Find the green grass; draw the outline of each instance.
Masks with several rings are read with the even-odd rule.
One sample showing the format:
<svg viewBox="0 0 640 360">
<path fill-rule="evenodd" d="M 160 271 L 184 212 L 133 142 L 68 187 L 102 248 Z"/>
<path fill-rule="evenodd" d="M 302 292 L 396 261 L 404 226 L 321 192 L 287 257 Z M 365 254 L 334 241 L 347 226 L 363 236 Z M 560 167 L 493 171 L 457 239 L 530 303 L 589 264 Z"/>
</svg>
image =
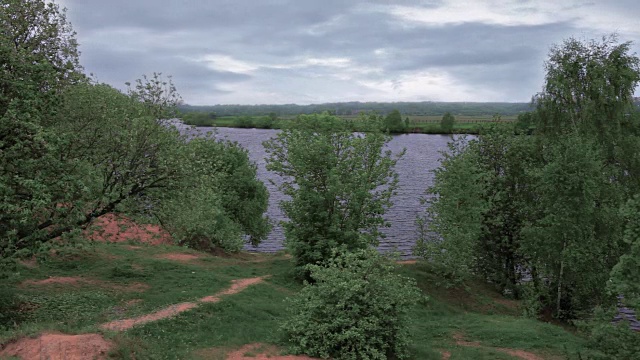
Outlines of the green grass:
<svg viewBox="0 0 640 360">
<path fill-rule="evenodd" d="M 110 357 L 118 359 L 181 359 L 200 358 L 198 354 L 208 354 L 206 358 L 224 358 L 224 352 L 254 342 L 276 344 L 280 342 L 278 326 L 287 313 L 284 299 L 300 289 L 302 285 L 292 280 L 293 261 L 282 255 L 245 254 L 229 257 L 217 257 L 180 248 L 144 246 L 140 249 L 132 249 L 122 244 L 97 244 L 85 248 L 61 251 L 58 255 L 41 257 L 35 269 L 20 265 L 6 278 L 0 280 L 0 287 L 13 290 L 21 303 L 19 317 L 15 326 L 0 328 L 0 345 L 19 337 L 47 331 L 70 333 L 100 332 L 116 343 Z M 438 285 L 440 279 L 425 264 L 403 265 L 400 269 L 405 275 L 415 277 L 421 289 L 430 297 L 429 301 L 416 305 L 411 312 L 408 325 L 413 338 L 411 349 L 412 359 L 441 359 L 441 351 L 449 351 L 454 359 L 514 359 L 497 348 L 508 348 L 528 350 L 546 358 L 565 358 L 583 352 L 584 339 L 560 327 L 520 317 L 519 302 L 504 299 L 490 288 L 479 283 L 471 282 L 461 287 L 449 289 Z M 271 275 L 264 283 L 252 286 L 238 294 L 228 296 L 218 303 L 206 304 L 172 318 L 146 324 L 121 333 L 100 330 L 99 325 L 108 321 L 148 313 L 178 302 L 191 301 L 217 292 L 229 286 L 232 279 Z M 25 286 L 23 282 L 29 279 L 44 279 L 50 276 L 81 276 L 87 281 L 69 285 Z M 199 254 L 199 259 L 188 262 L 161 259 L 161 255 L 171 252 Z M 477 348 L 456 345 L 455 334 L 469 341 L 479 341 L 482 346 Z M 124 287 L 137 283 L 149 286 L 145 291 L 122 291 Z"/>
</svg>

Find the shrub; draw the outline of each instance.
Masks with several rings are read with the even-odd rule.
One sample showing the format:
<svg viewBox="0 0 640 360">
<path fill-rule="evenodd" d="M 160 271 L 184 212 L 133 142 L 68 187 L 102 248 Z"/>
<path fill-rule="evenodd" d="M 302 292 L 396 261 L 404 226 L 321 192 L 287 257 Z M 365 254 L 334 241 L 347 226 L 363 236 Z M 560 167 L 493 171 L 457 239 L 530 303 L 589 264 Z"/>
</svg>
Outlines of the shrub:
<svg viewBox="0 0 640 360">
<path fill-rule="evenodd" d="M 413 280 L 396 274 L 392 263 L 371 249 L 342 253 L 325 262 L 324 266 L 308 265 L 314 284 L 306 282 L 302 291 L 289 301 L 292 315 L 282 326 L 290 351 L 324 358 L 345 359 L 369 359 L 406 358 L 407 353 L 408 335 L 404 325 L 405 314 L 409 307 L 419 299 L 421 295 Z"/>
</svg>

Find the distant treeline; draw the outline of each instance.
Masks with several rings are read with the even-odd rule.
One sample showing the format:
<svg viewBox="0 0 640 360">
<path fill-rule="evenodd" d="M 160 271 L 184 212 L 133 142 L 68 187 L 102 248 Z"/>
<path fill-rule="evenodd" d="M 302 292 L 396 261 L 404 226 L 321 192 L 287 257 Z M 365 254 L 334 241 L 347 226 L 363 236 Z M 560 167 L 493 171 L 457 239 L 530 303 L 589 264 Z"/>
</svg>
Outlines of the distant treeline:
<svg viewBox="0 0 640 360">
<path fill-rule="evenodd" d="M 505 116 L 510 116 L 533 110 L 531 103 L 485 102 L 424 102 L 349 102 L 301 105 L 292 104 L 278 105 L 221 105 L 201 106 L 183 105 L 178 109 L 183 112 L 200 112 L 213 113 L 217 116 L 260 116 L 271 114 L 282 116 L 328 112 L 335 115 L 356 115 L 363 112 L 367 113 L 374 111 L 384 115 L 398 109 L 403 115 L 437 115 L 441 116 L 447 112 L 455 115 L 478 116 L 499 114 Z"/>
</svg>

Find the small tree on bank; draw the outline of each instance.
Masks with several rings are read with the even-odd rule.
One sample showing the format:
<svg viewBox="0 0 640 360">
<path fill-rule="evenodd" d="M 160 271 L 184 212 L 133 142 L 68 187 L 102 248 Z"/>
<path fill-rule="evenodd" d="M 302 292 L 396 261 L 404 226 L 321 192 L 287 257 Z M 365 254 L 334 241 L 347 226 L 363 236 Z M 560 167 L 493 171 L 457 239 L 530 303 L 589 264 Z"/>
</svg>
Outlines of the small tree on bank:
<svg viewBox="0 0 640 360">
<path fill-rule="evenodd" d="M 451 133 L 453 129 L 455 122 L 455 117 L 450 112 L 446 112 L 443 116 L 440 123 L 441 130 L 447 133 Z"/>
<path fill-rule="evenodd" d="M 380 131 L 380 124 L 376 124 L 370 131 L 362 134 L 352 133 L 344 121 L 328 114 L 302 115 L 292 126 L 264 144 L 269 155 L 267 168 L 284 178 L 280 189 L 292 199 L 283 201 L 280 206 L 289 219 L 284 225 L 287 246 L 294 256 L 300 275 L 309 275 L 304 267 L 308 264 L 318 264 L 330 258 L 332 249 L 343 246 L 348 250 L 364 249 L 377 244 L 381 235 L 378 230 L 385 222 L 382 216 L 391 203 L 390 199 L 397 186 L 397 174 L 392 170 L 397 161 L 388 150 L 383 153 L 383 146 L 390 138 Z"/>
<path fill-rule="evenodd" d="M 405 122 L 403 121 L 402 116 L 399 110 L 395 109 L 385 116 L 383 124 L 384 124 L 384 128 L 390 132 L 395 133 L 402 132 L 405 130 L 406 126 Z"/>
</svg>

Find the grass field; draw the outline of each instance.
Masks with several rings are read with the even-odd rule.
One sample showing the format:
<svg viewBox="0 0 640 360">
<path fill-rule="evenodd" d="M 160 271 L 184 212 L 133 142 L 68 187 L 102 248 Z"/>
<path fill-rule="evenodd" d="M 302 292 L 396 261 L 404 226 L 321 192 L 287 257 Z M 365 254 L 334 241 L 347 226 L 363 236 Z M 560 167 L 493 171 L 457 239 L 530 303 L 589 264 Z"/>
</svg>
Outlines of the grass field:
<svg viewBox="0 0 640 360">
<path fill-rule="evenodd" d="M 226 359 L 226 353 L 250 343 L 283 345 L 277 326 L 288 312 L 284 299 L 294 294 L 302 287 L 292 279 L 293 260 L 283 254 L 240 254 L 229 257 L 220 257 L 172 246 L 161 246 L 95 243 L 79 248 L 69 248 L 17 265 L 8 278 L 0 279 L 0 290 L 13 293 L 20 301 L 17 316 L 12 319 L 12 325 L 0 330 L 0 344 L 6 346 L 19 338 L 49 332 L 71 334 L 98 333 L 114 343 L 108 356 L 119 359 Z M 419 286 L 431 300 L 415 306 L 411 313 L 409 325 L 412 336 L 411 355 L 415 359 L 518 359 L 517 349 L 540 359 L 563 359 L 583 353 L 584 339 L 561 327 L 521 317 L 518 302 L 504 298 L 480 283 L 471 282 L 456 288 L 445 288 L 438 285 L 440 279 L 424 263 L 401 265 L 399 271 L 417 279 Z M 144 324 L 122 332 L 111 332 L 99 326 L 110 321 L 146 314 L 180 302 L 191 301 L 212 295 L 230 286 L 232 280 L 270 275 L 264 282 L 251 286 L 236 294 L 223 297 L 217 303 L 205 303 L 174 317 Z M 54 282 L 62 277 L 67 282 Z"/>
</svg>

